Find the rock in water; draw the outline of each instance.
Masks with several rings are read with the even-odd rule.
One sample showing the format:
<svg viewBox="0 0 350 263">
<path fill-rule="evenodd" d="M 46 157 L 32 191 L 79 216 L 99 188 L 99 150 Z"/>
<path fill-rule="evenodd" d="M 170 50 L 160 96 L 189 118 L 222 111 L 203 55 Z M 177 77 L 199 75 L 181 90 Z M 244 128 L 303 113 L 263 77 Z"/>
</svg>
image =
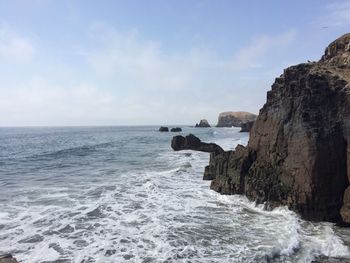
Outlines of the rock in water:
<svg viewBox="0 0 350 263">
<path fill-rule="evenodd" d="M 171 128 L 171 132 L 180 132 L 183 130 L 181 128 L 177 127 L 175 128 Z"/>
<path fill-rule="evenodd" d="M 167 127 L 161 126 L 159 129 L 160 132 L 168 132 L 169 130 L 169 128 Z"/>
<path fill-rule="evenodd" d="M 254 114 L 247 112 L 235 112 L 229 111 L 231 112 L 223 112 L 219 114 L 218 120 L 217 127 L 241 127 L 242 124 L 247 122 L 254 121 L 256 120 L 257 116 Z"/>
<path fill-rule="evenodd" d="M 176 136 L 174 136 L 171 143 L 171 147 L 176 151 L 185 150 L 191 150 L 200 151 L 218 154 L 224 152 L 224 151 L 221 147 L 214 143 L 207 143 L 201 142 L 201 140 L 195 136 L 191 134 L 190 134 L 185 137 L 181 136 L 182 135 Z"/>
<path fill-rule="evenodd" d="M 248 121 L 250 122 L 246 122 L 241 124 L 241 128 L 240 132 L 250 132 L 251 128 L 252 128 L 255 121 Z"/>
<path fill-rule="evenodd" d="M 210 158 L 210 163 L 206 170 L 206 178 L 212 178 L 211 188 L 223 194 L 244 194 L 250 199 L 261 203 L 266 202 L 268 206 L 273 207 L 280 205 L 286 205 L 291 209 L 297 212 L 305 219 L 320 221 L 343 222 L 350 223 L 350 189 L 349 185 L 350 167 L 350 34 L 346 34 L 329 45 L 323 57 L 317 62 L 301 64 L 287 68 L 281 76 L 276 79 L 271 89 L 267 94 L 267 101 L 261 110 L 250 133 L 250 139 L 246 148 L 240 146 L 233 152 L 223 152 Z"/>
<path fill-rule="evenodd" d="M 202 119 L 201 121 L 200 119 L 200 123 L 195 125 L 195 127 L 204 128 L 206 128 L 211 127 L 206 119 Z"/>
<path fill-rule="evenodd" d="M 18 261 L 10 254 L 3 254 L 5 255 L 0 255 L 0 263 L 18 263 Z"/>
</svg>

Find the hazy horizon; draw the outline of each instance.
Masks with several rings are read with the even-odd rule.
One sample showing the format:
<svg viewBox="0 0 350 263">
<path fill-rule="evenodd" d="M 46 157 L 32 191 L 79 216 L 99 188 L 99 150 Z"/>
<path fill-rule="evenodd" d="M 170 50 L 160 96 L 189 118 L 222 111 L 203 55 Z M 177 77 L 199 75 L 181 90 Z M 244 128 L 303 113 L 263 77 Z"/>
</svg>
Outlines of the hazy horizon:
<svg viewBox="0 0 350 263">
<path fill-rule="evenodd" d="M 189 123 L 184 125 L 194 125 L 201 119 L 206 119 L 215 126 L 219 112 L 230 111 L 246 111 L 258 114 L 266 99 L 266 94 L 274 80 L 288 66 L 304 62 L 319 60 L 328 44 L 350 29 L 350 1 L 295 1 L 291 2 L 271 1 L 221 1 L 199 0 L 162 1 L 158 0 L 144 1 L 106 1 L 102 4 L 96 1 L 14 0 L 15 1 L 0 1 L 0 127 L 48 126 L 103 126 L 176 125 L 175 123 Z"/>
</svg>

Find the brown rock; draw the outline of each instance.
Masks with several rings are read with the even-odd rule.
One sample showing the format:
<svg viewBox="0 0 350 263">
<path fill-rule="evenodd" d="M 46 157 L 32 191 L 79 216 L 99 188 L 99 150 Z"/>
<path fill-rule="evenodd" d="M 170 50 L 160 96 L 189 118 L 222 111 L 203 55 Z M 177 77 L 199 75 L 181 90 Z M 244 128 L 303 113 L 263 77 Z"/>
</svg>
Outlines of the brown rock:
<svg viewBox="0 0 350 263">
<path fill-rule="evenodd" d="M 246 122 L 241 124 L 241 128 L 240 132 L 250 132 L 250 131 L 252 128 L 255 121 L 248 121 L 250 122 Z"/>
<path fill-rule="evenodd" d="M 5 255 L 0 255 L 0 263 L 18 263 L 18 261 L 10 254 L 3 254 Z"/>
<path fill-rule="evenodd" d="M 233 127 L 231 126 L 237 127 L 241 127 L 242 124 L 247 122 L 254 121 L 256 120 L 257 116 L 257 115 L 247 112 L 234 112 L 230 111 L 228 112 L 223 112 L 219 114 L 218 120 L 217 127 Z"/>
</svg>

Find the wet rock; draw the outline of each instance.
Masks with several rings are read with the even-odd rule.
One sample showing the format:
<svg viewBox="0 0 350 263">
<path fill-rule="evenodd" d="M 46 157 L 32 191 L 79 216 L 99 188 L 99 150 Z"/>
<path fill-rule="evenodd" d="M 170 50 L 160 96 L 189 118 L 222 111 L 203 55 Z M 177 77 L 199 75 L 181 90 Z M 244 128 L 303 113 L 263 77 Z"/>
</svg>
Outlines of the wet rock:
<svg viewBox="0 0 350 263">
<path fill-rule="evenodd" d="M 5 255 L 0 255 L 0 263 L 18 263 L 18 261 L 10 254 L 3 254 Z"/>
<path fill-rule="evenodd" d="M 252 128 L 255 121 L 248 121 L 250 122 L 246 122 L 241 124 L 241 128 L 240 132 L 250 132 L 250 131 Z"/>
<path fill-rule="evenodd" d="M 161 126 L 159 129 L 160 132 L 169 132 L 169 128 L 167 127 Z"/>
<path fill-rule="evenodd" d="M 202 121 L 201 119 L 198 125 L 198 123 L 194 126 L 197 127 L 202 128 L 206 128 L 211 127 L 206 119 L 202 119 Z"/>
<path fill-rule="evenodd" d="M 248 122 L 255 121 L 257 117 L 257 115 L 247 112 L 241 112 L 243 111 L 235 112 L 230 111 L 228 112 L 223 112 L 219 114 L 218 120 L 217 127 L 241 127 L 242 124 Z"/>
<path fill-rule="evenodd" d="M 44 237 L 38 234 L 35 234 L 35 235 L 28 237 L 17 242 L 20 243 L 36 243 L 40 242 L 44 240 Z"/>
<path fill-rule="evenodd" d="M 250 139 L 246 148 L 240 147 L 232 152 L 223 152 L 211 157 L 209 166 L 206 170 L 206 178 L 213 178 L 211 188 L 223 194 L 244 194 L 251 200 L 261 203 L 266 203 L 270 207 L 285 205 L 297 212 L 305 219 L 318 221 L 345 222 L 350 223 L 350 190 L 349 186 L 350 168 L 350 34 L 346 34 L 331 44 L 326 50 L 325 54 L 319 62 L 301 64 L 287 68 L 281 76 L 276 79 L 271 89 L 267 94 L 267 100 L 253 126 L 250 132 Z"/>
<path fill-rule="evenodd" d="M 178 135 L 180 136 L 174 136 L 172 140 L 171 145 L 172 149 L 176 151 L 185 150 L 192 150 L 206 152 L 219 153 L 224 152 L 224 151 L 221 147 L 214 143 L 207 143 L 201 142 L 201 140 L 195 136 L 191 134 L 190 134 L 185 137 Z"/>
<path fill-rule="evenodd" d="M 181 128 L 177 127 L 175 128 L 171 128 L 171 132 L 180 132 L 183 130 Z"/>
</svg>

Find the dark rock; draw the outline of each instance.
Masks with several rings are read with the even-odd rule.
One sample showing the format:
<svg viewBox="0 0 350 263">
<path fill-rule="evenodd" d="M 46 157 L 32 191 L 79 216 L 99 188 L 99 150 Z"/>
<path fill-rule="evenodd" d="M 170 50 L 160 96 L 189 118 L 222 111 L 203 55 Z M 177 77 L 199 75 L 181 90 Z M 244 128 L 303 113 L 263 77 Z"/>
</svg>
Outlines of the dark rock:
<svg viewBox="0 0 350 263">
<path fill-rule="evenodd" d="M 329 257 L 325 256 L 321 256 L 312 261 L 312 263 L 350 263 L 350 259 L 348 258 Z"/>
<path fill-rule="evenodd" d="M 5 255 L 0 255 L 0 263 L 18 263 L 18 261 L 10 254 L 3 254 Z"/>
<path fill-rule="evenodd" d="M 183 130 L 181 128 L 177 127 L 176 128 L 172 128 L 171 131 L 172 132 L 180 132 Z"/>
<path fill-rule="evenodd" d="M 160 132 L 169 132 L 169 128 L 167 127 L 161 126 L 159 129 Z"/>
<path fill-rule="evenodd" d="M 194 126 L 197 127 L 202 128 L 206 128 L 211 127 L 206 119 L 202 119 L 198 125 L 198 123 Z"/>
<path fill-rule="evenodd" d="M 218 120 L 217 127 L 241 127 L 242 124 L 248 122 L 255 121 L 257 117 L 256 115 L 248 112 L 223 112 L 219 114 Z"/>
<path fill-rule="evenodd" d="M 255 121 L 248 121 L 250 122 L 246 122 L 241 124 L 241 128 L 240 132 L 250 132 L 250 131 L 252 128 Z"/>
<path fill-rule="evenodd" d="M 191 134 L 190 134 L 185 137 L 181 136 L 182 135 L 174 136 L 171 143 L 171 145 L 172 149 L 176 151 L 185 150 L 192 150 L 205 152 L 214 153 L 216 154 L 224 152 L 224 151 L 221 147 L 214 143 L 207 143 L 201 142 L 201 140 L 195 136 Z"/>
<path fill-rule="evenodd" d="M 350 189 L 349 185 L 350 169 L 350 34 L 346 34 L 331 44 L 326 50 L 325 54 L 319 62 L 301 64 L 287 68 L 281 76 L 276 79 L 271 89 L 267 94 L 267 100 L 251 130 L 249 142 L 246 148 L 240 146 L 233 152 L 224 152 L 211 156 L 209 165 L 205 172 L 205 178 L 212 178 L 211 188 L 223 194 L 244 194 L 251 200 L 261 203 L 266 203 L 268 207 L 284 205 L 297 212 L 305 219 L 320 221 L 342 222 L 350 223 Z"/>
</svg>

